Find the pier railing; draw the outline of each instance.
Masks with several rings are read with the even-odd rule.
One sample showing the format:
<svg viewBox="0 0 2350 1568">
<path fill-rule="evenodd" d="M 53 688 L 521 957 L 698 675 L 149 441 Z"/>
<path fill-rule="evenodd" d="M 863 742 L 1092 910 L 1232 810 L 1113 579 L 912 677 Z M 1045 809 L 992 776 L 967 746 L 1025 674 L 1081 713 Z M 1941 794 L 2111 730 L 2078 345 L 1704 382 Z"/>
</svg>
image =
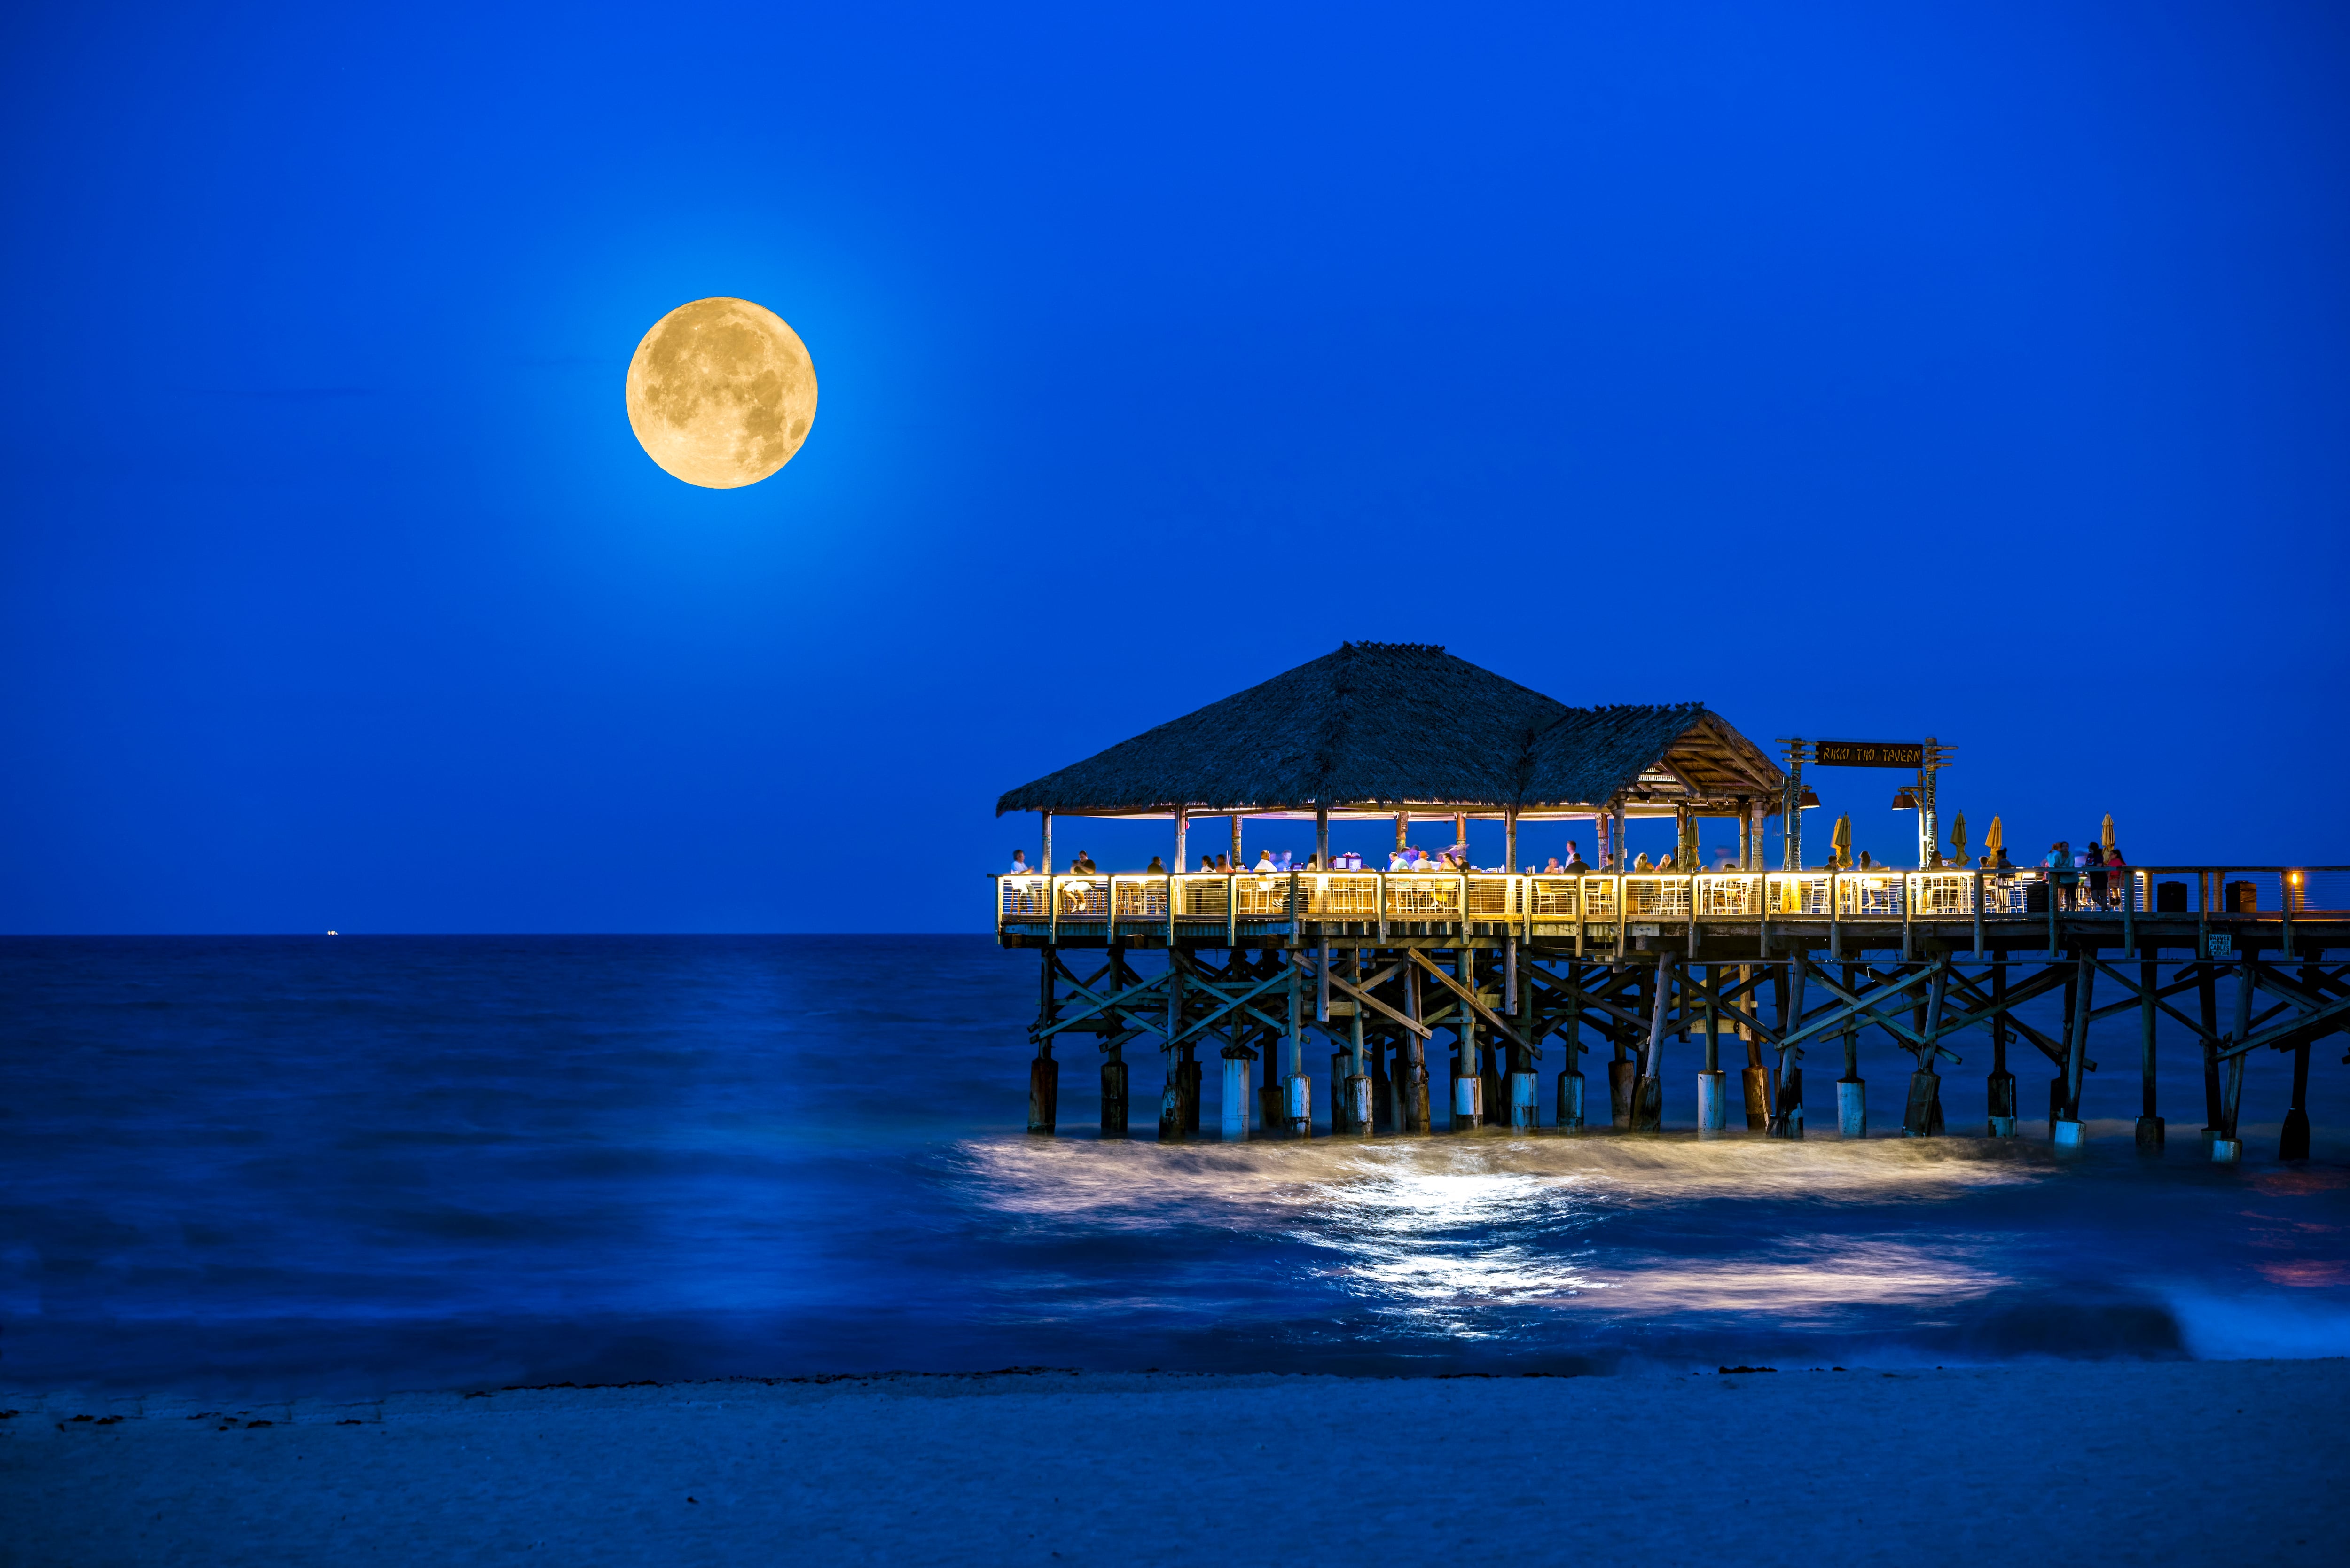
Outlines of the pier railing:
<svg viewBox="0 0 2350 1568">
<path fill-rule="evenodd" d="M 1296 871 L 1268 873 L 997 874 L 995 919 L 999 931 L 1108 938 L 1158 936 L 1187 942 L 1284 935 L 1574 936 L 1579 940 L 1659 935 L 1666 924 L 1687 930 L 1711 923 L 1772 924 L 1942 921 L 2008 922 L 2191 916 L 2206 926 L 2238 919 L 2350 918 L 2350 867 L 2150 867 L 2067 873 L 2036 867 L 1909 869 L 1882 867 L 1785 872 L 1513 874 L 1494 872 Z"/>
</svg>

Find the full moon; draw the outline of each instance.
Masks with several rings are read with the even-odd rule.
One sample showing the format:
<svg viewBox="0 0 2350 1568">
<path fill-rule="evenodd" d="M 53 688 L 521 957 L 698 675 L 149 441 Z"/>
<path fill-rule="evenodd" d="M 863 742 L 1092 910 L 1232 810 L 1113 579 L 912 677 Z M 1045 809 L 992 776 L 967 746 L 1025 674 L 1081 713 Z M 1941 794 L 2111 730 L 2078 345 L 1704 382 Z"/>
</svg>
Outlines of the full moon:
<svg viewBox="0 0 2350 1568">
<path fill-rule="evenodd" d="M 734 489 L 771 476 L 795 455 L 812 423 L 818 394 L 812 362 L 800 338 L 783 319 L 757 304 L 737 298 L 712 296 L 680 306 L 657 321 L 638 345 L 626 378 L 625 399 L 631 428 L 649 456 L 670 475 L 701 487 Z"/>
</svg>

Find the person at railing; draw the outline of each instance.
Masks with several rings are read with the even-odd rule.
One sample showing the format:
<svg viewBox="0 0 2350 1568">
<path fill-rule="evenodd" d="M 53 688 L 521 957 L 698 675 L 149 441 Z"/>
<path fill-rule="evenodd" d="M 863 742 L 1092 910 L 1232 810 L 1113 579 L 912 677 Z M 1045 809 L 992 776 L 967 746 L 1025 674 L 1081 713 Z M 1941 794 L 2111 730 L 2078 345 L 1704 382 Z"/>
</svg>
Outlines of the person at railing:
<svg viewBox="0 0 2350 1568">
<path fill-rule="evenodd" d="M 1145 869 L 1145 875 L 1166 875 L 1166 868 L 1159 856 L 1154 855 Z"/>
<path fill-rule="evenodd" d="M 1538 875 L 1558 876 L 1566 874 L 1566 869 L 1556 856 L 1552 856 Z"/>
<path fill-rule="evenodd" d="M 1032 869 L 1024 859 L 1024 851 L 1015 849 L 1008 875 L 1023 876 L 1032 874 Z"/>
<path fill-rule="evenodd" d="M 2110 879 L 2108 895 L 2111 908 L 2126 908 L 2130 898 L 2131 879 L 2127 864 L 2116 846 L 2107 846 L 2104 851 L 2104 875 Z"/>
<path fill-rule="evenodd" d="M 2076 858 L 2078 865 L 2085 874 L 2086 903 L 2100 910 L 2107 908 L 2108 882 L 2101 843 L 2093 836 L 2085 850 Z"/>
<path fill-rule="evenodd" d="M 1567 874 L 1577 874 L 1587 872 L 1589 868 L 1584 862 L 1581 857 L 1577 841 L 1568 840 L 1565 846 L 1566 854 L 1565 864 L 1559 869 Z M 1558 863 L 1555 858 L 1553 865 L 1557 867 Z"/>
<path fill-rule="evenodd" d="M 2052 896 L 2058 909 L 2069 912 L 2074 908 L 2080 872 L 2075 866 L 2068 841 L 2055 841 L 2043 863 L 2052 887 Z"/>
<path fill-rule="evenodd" d="M 1659 874 L 1669 874 L 1677 871 L 1676 855 L 1668 852 L 1656 865 L 1655 869 Z"/>
<path fill-rule="evenodd" d="M 1260 851 L 1260 861 L 1251 869 L 1259 874 L 1277 874 L 1280 869 L 1269 849 Z"/>
<path fill-rule="evenodd" d="M 1638 852 L 1635 857 L 1630 868 L 1634 874 L 1650 874 L 1658 868 L 1650 862 L 1646 852 Z"/>
<path fill-rule="evenodd" d="M 1070 875 L 1098 875 L 1098 867 L 1087 852 L 1079 849 L 1071 865 Z"/>
<path fill-rule="evenodd" d="M 1866 871 L 1876 869 L 1876 865 L 1869 852 L 1864 849 L 1858 852 L 1855 867 L 1856 870 Z"/>
</svg>

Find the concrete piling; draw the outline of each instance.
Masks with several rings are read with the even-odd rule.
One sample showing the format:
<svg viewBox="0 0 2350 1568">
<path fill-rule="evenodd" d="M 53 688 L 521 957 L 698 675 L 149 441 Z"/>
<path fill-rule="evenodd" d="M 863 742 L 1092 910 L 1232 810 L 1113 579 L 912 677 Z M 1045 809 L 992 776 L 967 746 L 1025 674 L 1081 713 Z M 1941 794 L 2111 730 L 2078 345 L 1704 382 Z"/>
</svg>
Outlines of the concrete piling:
<svg viewBox="0 0 2350 1568">
<path fill-rule="evenodd" d="M 1226 1047 L 1222 1056 L 1222 1070 L 1220 1135 L 1225 1142 L 1243 1141 L 1250 1132 L 1252 1089 L 1251 1058 L 1241 1047 Z"/>
<path fill-rule="evenodd" d="M 1726 1130 L 1726 1074 L 1721 1070 L 1700 1071 L 1698 1075 L 1698 1122 L 1701 1137 Z"/>
</svg>

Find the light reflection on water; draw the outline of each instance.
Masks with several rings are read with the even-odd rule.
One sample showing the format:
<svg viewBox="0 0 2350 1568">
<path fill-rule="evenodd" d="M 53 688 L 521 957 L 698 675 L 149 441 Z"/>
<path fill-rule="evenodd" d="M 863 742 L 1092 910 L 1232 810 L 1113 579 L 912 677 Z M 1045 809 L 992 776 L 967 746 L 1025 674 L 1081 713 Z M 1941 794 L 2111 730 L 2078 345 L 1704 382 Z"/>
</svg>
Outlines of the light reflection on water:
<svg viewBox="0 0 2350 1568">
<path fill-rule="evenodd" d="M 1396 1334 L 1478 1341 L 1522 1334 L 1528 1314 L 1588 1314 L 1606 1323 L 1718 1315 L 1788 1324 L 1827 1323 L 1855 1308 L 1931 1309 L 1981 1299 L 2012 1283 L 1980 1237 L 1806 1234 L 1783 1229 L 1793 1206 L 1907 1206 L 2037 1184 L 2056 1172 L 2008 1153 L 1915 1144 L 1856 1145 L 1622 1138 L 1602 1135 L 1579 1138 L 1428 1138 L 1180 1147 L 996 1139 L 964 1145 L 981 1205 L 1023 1219 L 1170 1237 L 1200 1226 L 1280 1236 L 1314 1253 L 1305 1268 Z M 1684 1247 L 1705 1242 L 1708 1256 L 1643 1243 L 1659 1230 Z"/>
</svg>

